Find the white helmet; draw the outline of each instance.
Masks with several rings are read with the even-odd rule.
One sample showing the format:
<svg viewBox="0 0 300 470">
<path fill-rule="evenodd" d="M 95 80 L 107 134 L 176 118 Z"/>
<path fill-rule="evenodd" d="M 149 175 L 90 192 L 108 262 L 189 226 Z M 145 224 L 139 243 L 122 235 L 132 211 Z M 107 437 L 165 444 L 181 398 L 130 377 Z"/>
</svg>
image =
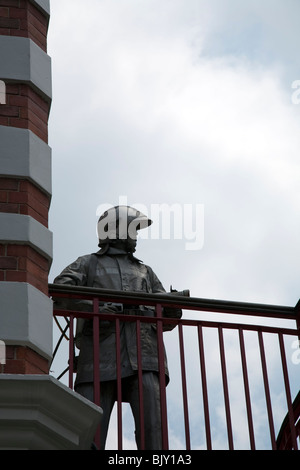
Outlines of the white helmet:
<svg viewBox="0 0 300 470">
<path fill-rule="evenodd" d="M 129 206 L 120 206 L 112 207 L 106 211 L 100 216 L 97 227 L 99 242 L 99 246 L 104 246 L 111 243 L 115 240 L 119 240 L 136 241 L 137 237 L 137 231 L 151 225 L 152 221 L 145 215 L 136 209 Z"/>
</svg>

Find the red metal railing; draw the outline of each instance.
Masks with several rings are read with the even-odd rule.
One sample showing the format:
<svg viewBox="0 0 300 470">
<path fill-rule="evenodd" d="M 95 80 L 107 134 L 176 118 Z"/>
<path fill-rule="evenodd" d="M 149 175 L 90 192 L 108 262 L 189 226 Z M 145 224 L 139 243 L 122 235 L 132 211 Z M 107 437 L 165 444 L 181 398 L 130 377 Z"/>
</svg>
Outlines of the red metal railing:
<svg viewBox="0 0 300 470">
<path fill-rule="evenodd" d="M 205 432 L 205 442 L 200 447 L 209 450 L 215 448 L 214 441 L 215 427 L 211 422 L 215 389 L 211 390 L 208 383 L 208 357 L 212 357 L 211 353 L 207 354 L 203 333 L 208 330 L 217 331 L 218 347 L 212 356 L 218 356 L 220 363 L 220 379 L 222 387 L 227 438 L 221 445 L 230 449 L 235 449 L 235 439 L 232 420 L 233 406 L 229 384 L 228 350 L 226 346 L 225 336 L 227 331 L 237 332 L 238 345 L 232 354 L 240 360 L 242 390 L 247 423 L 248 447 L 253 450 L 257 448 L 257 442 L 254 411 L 257 407 L 250 384 L 250 376 L 254 369 L 261 370 L 265 408 L 268 424 L 269 444 L 265 443 L 263 448 L 280 449 L 298 449 L 300 429 L 299 420 L 299 396 L 297 403 L 293 405 L 293 397 L 298 394 L 300 379 L 299 375 L 300 360 L 295 362 L 291 372 L 291 357 L 287 357 L 286 337 L 297 342 L 300 338 L 300 314 L 299 303 L 294 307 L 210 300 L 177 296 L 115 291 L 49 284 L 49 295 L 56 299 L 89 300 L 93 306 L 91 311 L 80 311 L 73 307 L 66 310 L 58 307 L 54 303 L 54 316 L 61 331 L 61 337 L 54 352 L 55 356 L 62 339 L 68 331 L 69 355 L 65 360 L 69 386 L 73 388 L 75 367 L 74 360 L 74 319 L 79 318 L 93 319 L 94 355 L 96 365 L 99 357 L 99 320 L 115 321 L 116 333 L 117 395 L 118 449 L 122 450 L 122 404 L 120 346 L 120 321 L 136 322 L 136 336 L 140 398 L 140 420 L 142 449 L 144 440 L 142 376 L 141 340 L 140 331 L 141 322 L 152 322 L 156 324 L 157 335 L 161 409 L 162 443 L 163 449 L 169 449 L 169 418 L 167 410 L 167 397 L 165 384 L 163 330 L 163 324 L 173 324 L 178 332 L 178 358 L 168 356 L 169 367 L 173 361 L 178 361 L 181 370 L 182 410 L 184 424 L 185 450 L 194 449 L 191 437 L 191 419 L 188 387 L 187 366 L 193 364 L 195 371 L 199 369 L 199 379 L 201 390 L 197 407 L 203 409 L 203 422 L 196 434 Z M 281 369 L 283 378 L 284 410 L 280 423 L 281 429 L 275 425 L 274 415 L 279 413 L 272 403 L 272 391 L 270 385 L 273 378 L 268 369 L 268 358 L 265 341 L 266 336 L 277 338 L 278 350 L 278 360 L 275 366 L 276 374 Z M 99 313 L 99 302 L 111 302 L 134 305 L 142 305 L 155 306 L 156 317 Z M 244 337 L 249 331 L 256 336 L 258 361 L 250 364 Z M 184 335 L 184 328 L 192 328 L 197 334 L 197 355 L 194 348 L 192 355 L 187 352 L 187 342 Z M 162 317 L 162 309 L 166 306 L 183 309 L 184 315 L 180 320 Z M 100 385 L 99 366 L 94 368 L 94 402 L 100 406 Z M 217 314 L 215 319 L 212 314 L 208 319 L 187 319 L 185 311 L 208 312 Z M 67 320 L 66 326 L 63 330 L 58 320 L 61 316 Z M 283 321 L 283 326 L 277 324 L 279 320 Z M 273 360 L 274 348 L 271 353 Z"/>
</svg>

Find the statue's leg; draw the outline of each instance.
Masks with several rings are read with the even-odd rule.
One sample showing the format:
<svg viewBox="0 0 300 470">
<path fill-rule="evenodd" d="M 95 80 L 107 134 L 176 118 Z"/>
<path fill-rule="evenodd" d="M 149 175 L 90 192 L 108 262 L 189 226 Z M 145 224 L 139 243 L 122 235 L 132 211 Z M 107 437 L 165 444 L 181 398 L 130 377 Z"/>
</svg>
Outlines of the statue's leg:
<svg viewBox="0 0 300 470">
<path fill-rule="evenodd" d="M 116 381 L 109 381 L 105 382 L 100 382 L 100 407 L 102 408 L 103 412 L 100 424 L 100 449 L 104 451 L 106 441 L 110 418 L 113 407 L 116 400 Z M 93 383 L 83 383 L 76 386 L 76 391 L 83 396 L 93 402 L 93 389 L 94 391 Z"/>
<path fill-rule="evenodd" d="M 160 404 L 160 397 L 159 380 L 157 374 L 154 372 L 143 372 L 143 395 L 144 417 L 145 450 L 162 450 L 162 444 L 161 421 Z M 136 440 L 138 449 L 141 449 L 141 445 L 140 418 L 139 393 L 137 376 L 126 379 L 126 388 L 125 386 L 127 400 L 130 404 L 134 416 L 136 431 Z"/>
</svg>

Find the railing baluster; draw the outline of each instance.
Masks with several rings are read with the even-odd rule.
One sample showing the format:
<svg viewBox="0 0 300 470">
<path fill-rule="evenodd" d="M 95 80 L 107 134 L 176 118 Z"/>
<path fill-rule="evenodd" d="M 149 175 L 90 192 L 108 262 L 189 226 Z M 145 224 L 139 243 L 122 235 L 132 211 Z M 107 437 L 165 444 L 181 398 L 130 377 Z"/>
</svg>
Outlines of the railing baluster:
<svg viewBox="0 0 300 470">
<path fill-rule="evenodd" d="M 266 400 L 268 416 L 270 432 L 272 448 L 274 450 L 276 450 L 276 443 L 274 426 L 271 401 L 269 386 L 267 369 L 266 362 L 265 353 L 264 349 L 263 336 L 261 331 L 258 331 L 259 345 L 260 349 L 262 369 L 263 375 L 264 384 Z"/>
<path fill-rule="evenodd" d="M 167 451 L 169 446 L 168 441 L 168 432 L 167 413 L 166 390 L 165 372 L 164 357 L 163 331 L 162 316 L 162 308 L 161 304 L 156 304 L 156 314 L 158 319 L 157 324 L 157 333 L 158 355 L 159 376 L 160 390 L 160 395 L 161 417 L 162 439 L 162 449 Z"/>
<path fill-rule="evenodd" d="M 93 301 L 93 309 L 94 313 L 93 320 L 93 357 L 94 363 L 93 368 L 94 390 L 94 403 L 99 406 L 100 404 L 100 382 L 99 361 L 100 357 L 99 336 L 99 301 L 95 298 Z"/>
<path fill-rule="evenodd" d="M 144 417 L 144 413 L 143 390 L 143 379 L 142 366 L 141 343 L 141 334 L 140 327 L 141 329 L 141 324 L 140 320 L 136 320 L 136 327 L 137 349 L 137 353 L 138 375 L 139 397 L 139 407 L 140 429 L 140 450 L 144 450 L 145 446 L 145 436 Z"/>
<path fill-rule="evenodd" d="M 233 445 L 233 439 L 231 419 L 230 412 L 230 406 L 228 388 L 226 365 L 224 346 L 223 332 L 222 327 L 218 327 L 219 335 L 220 354 L 223 384 L 224 397 L 225 405 L 226 418 L 228 438 L 229 450 L 233 450 L 234 446 Z"/>
<path fill-rule="evenodd" d="M 187 389 L 186 379 L 185 360 L 184 349 L 183 332 L 183 328 L 180 322 L 178 326 L 179 338 L 180 354 L 181 368 L 182 386 L 183 400 L 184 418 L 185 428 L 186 446 L 186 450 L 190 450 L 191 446 L 190 441 L 189 418 L 188 410 Z"/>
<path fill-rule="evenodd" d="M 198 334 L 199 350 L 201 370 L 202 391 L 203 395 L 203 403 L 205 423 L 206 435 L 207 450 L 211 450 L 212 448 L 211 436 L 210 423 L 209 413 L 208 396 L 207 387 L 206 370 L 205 363 L 204 348 L 203 337 L 202 326 L 198 325 Z"/>
<path fill-rule="evenodd" d="M 99 328 L 99 301 L 96 297 L 93 300 L 93 351 L 93 378 L 94 382 L 93 386 L 94 394 L 94 403 L 98 406 L 100 406 L 100 374 L 99 367 L 100 355 L 99 336 L 100 332 Z M 100 435 L 100 431 L 101 423 L 100 423 L 96 431 L 95 438 L 94 437 L 96 446 L 100 449 L 101 443 Z"/>
<path fill-rule="evenodd" d="M 281 333 L 278 334 L 279 340 L 281 357 L 285 388 L 286 392 L 286 397 L 288 409 L 289 423 L 290 428 L 292 445 L 294 450 L 298 450 L 297 439 L 295 425 L 295 421 L 292 402 L 288 374 L 287 364 L 284 345 L 283 336 Z"/>
<path fill-rule="evenodd" d="M 117 410 L 118 432 L 118 450 L 122 450 L 122 390 L 121 367 L 121 358 L 120 335 L 120 322 L 119 318 L 116 318 L 115 323 L 116 348 L 116 363 L 117 385 Z"/>
<path fill-rule="evenodd" d="M 69 334 L 70 334 L 69 345 L 69 386 L 72 390 L 73 388 L 73 383 L 74 363 L 74 317 L 71 313 L 70 315 Z"/>
<path fill-rule="evenodd" d="M 252 415 L 251 402 L 248 377 L 247 366 L 244 341 L 243 330 L 239 327 L 239 334 L 240 346 L 242 366 L 244 385 L 245 395 L 247 414 L 249 434 L 250 442 L 250 446 L 251 450 L 255 450 L 255 443 L 253 423 Z"/>
<path fill-rule="evenodd" d="M 299 343 L 300 341 L 300 301 L 299 301 L 295 308 L 296 314 L 296 324 L 298 335 Z"/>
</svg>

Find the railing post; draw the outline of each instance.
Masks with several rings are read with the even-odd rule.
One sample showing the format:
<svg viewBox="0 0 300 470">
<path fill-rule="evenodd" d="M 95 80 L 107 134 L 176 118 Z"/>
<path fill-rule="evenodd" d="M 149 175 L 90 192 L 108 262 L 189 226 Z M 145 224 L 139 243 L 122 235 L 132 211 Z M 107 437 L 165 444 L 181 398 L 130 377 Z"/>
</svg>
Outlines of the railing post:
<svg viewBox="0 0 300 470">
<path fill-rule="evenodd" d="M 184 349 L 183 332 L 183 328 L 180 322 L 178 326 L 179 336 L 180 356 L 181 366 L 182 386 L 183 400 L 184 416 L 185 428 L 186 446 L 186 450 L 190 450 L 191 446 L 190 441 L 189 418 L 188 411 L 187 388 L 186 379 L 185 360 Z"/>
<path fill-rule="evenodd" d="M 166 391 L 165 371 L 164 356 L 163 332 L 162 315 L 162 308 L 161 304 L 156 304 L 157 324 L 157 332 L 158 354 L 159 377 L 160 389 L 160 395 L 161 417 L 162 439 L 162 450 L 168 450 L 169 445 L 168 442 L 168 433 L 167 414 Z"/>
<path fill-rule="evenodd" d="M 70 336 L 69 343 L 69 388 L 73 389 L 73 382 L 74 362 L 74 317 L 71 313 L 70 315 L 69 332 Z"/>
<path fill-rule="evenodd" d="M 291 437 L 292 444 L 294 451 L 298 449 L 296 432 L 295 425 L 295 421 L 293 407 L 289 382 L 287 365 L 284 345 L 283 336 L 280 332 L 278 336 L 279 337 L 280 351 L 281 355 L 282 365 L 286 395 L 287 404 L 288 410 L 289 422 Z"/>
<path fill-rule="evenodd" d="M 228 438 L 229 450 L 233 450 L 233 439 L 231 419 L 230 410 L 230 406 L 228 388 L 226 365 L 224 346 L 223 332 L 222 327 L 218 327 L 219 335 L 219 342 L 220 350 L 221 366 L 222 372 L 223 386 L 225 406 L 226 417 L 227 427 Z"/>
<path fill-rule="evenodd" d="M 255 450 L 255 443 L 253 423 L 251 405 L 251 400 L 250 395 L 249 384 L 246 359 L 245 348 L 243 332 L 242 328 L 239 328 L 239 334 L 240 346 L 242 366 L 244 385 L 245 395 L 247 414 L 248 424 L 250 443 L 251 450 Z"/>
<path fill-rule="evenodd" d="M 296 323 L 298 334 L 299 344 L 300 346 L 300 300 L 299 300 L 295 308 L 296 314 Z"/>
<path fill-rule="evenodd" d="M 93 345 L 94 351 L 93 355 L 94 363 L 93 371 L 94 387 L 94 401 L 96 405 L 100 406 L 100 384 L 99 361 L 100 357 L 99 344 L 99 300 L 95 298 L 93 301 L 93 314 L 94 312 L 93 321 Z"/>
<path fill-rule="evenodd" d="M 203 397 L 203 402 L 205 423 L 207 450 L 211 450 L 212 448 L 211 436 L 210 423 L 209 412 L 208 397 L 207 386 L 206 371 L 204 351 L 203 335 L 202 328 L 199 324 L 198 327 L 198 334 L 199 350 L 201 370 L 202 389 Z"/>
<path fill-rule="evenodd" d="M 94 312 L 93 321 L 93 357 L 94 365 L 93 369 L 94 391 L 94 403 L 98 406 L 100 406 L 100 382 L 99 363 L 100 359 L 99 336 L 99 301 L 96 297 L 93 300 L 93 314 Z M 100 428 L 101 424 L 99 424 L 95 437 L 95 442 L 96 446 L 100 449 L 101 442 L 100 435 Z"/>
<path fill-rule="evenodd" d="M 262 332 L 258 330 L 259 345 L 260 349 L 262 369 L 266 400 L 268 416 L 270 432 L 271 437 L 272 449 L 276 451 L 276 443 L 274 426 L 271 401 L 269 386 L 267 370 L 265 354 L 263 340 Z"/>
<path fill-rule="evenodd" d="M 137 319 L 136 324 L 136 329 L 137 351 L 137 355 L 138 375 L 139 397 L 139 408 L 140 430 L 140 450 L 144 450 L 145 446 L 145 438 L 144 417 L 144 413 L 143 390 L 143 379 L 142 366 L 141 343 L 141 333 L 140 331 L 141 323 L 139 319 Z"/>
<path fill-rule="evenodd" d="M 115 327 L 116 349 L 116 365 L 117 387 L 117 406 L 118 440 L 118 450 L 122 450 L 122 394 L 121 371 L 121 358 L 120 335 L 120 322 L 119 318 L 116 318 L 115 323 Z"/>
</svg>

